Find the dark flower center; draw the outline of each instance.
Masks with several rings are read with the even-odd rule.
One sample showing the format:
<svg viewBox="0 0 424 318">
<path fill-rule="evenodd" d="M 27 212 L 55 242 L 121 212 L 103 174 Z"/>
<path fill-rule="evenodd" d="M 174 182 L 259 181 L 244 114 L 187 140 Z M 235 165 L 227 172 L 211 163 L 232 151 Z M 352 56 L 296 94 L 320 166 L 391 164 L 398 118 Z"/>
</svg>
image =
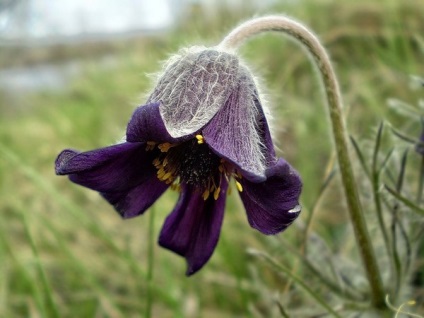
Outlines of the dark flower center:
<svg viewBox="0 0 424 318">
<path fill-rule="evenodd" d="M 197 140 L 191 140 L 174 147 L 170 148 L 165 157 L 167 159 L 170 170 L 174 170 L 176 175 L 180 177 L 181 181 L 202 188 L 206 188 L 208 185 L 209 179 L 217 175 L 220 162 L 220 158 L 213 153 L 206 144 L 198 144 Z"/>
<path fill-rule="evenodd" d="M 202 135 L 196 135 L 196 138 L 185 142 L 176 144 L 166 143 L 158 144 L 154 142 L 147 142 L 146 151 L 153 150 L 157 146 L 160 151 L 152 163 L 157 169 L 157 175 L 160 180 L 168 184 L 174 189 L 179 189 L 181 183 L 189 184 L 194 186 L 201 192 L 205 201 L 211 194 L 216 201 L 221 191 L 221 182 L 223 177 L 229 180 L 232 175 L 236 181 L 237 190 L 242 191 L 242 187 L 238 180 L 242 178 L 240 174 L 232 169 L 230 165 L 211 151 L 208 145 L 205 143 Z"/>
<path fill-rule="evenodd" d="M 176 166 L 181 180 L 188 184 L 192 184 L 201 188 L 206 188 L 210 178 L 217 175 L 220 161 L 219 157 L 210 151 L 209 147 L 205 144 L 197 144 L 196 139 L 185 143 L 180 146 L 170 150 L 169 157 L 170 163 Z"/>
<path fill-rule="evenodd" d="M 213 193 L 216 199 L 219 195 L 222 173 L 225 170 L 220 158 L 212 152 L 204 141 L 202 135 L 197 135 L 196 138 L 185 142 L 176 144 L 164 143 L 158 145 L 160 152 L 153 162 L 154 166 L 158 169 L 157 174 L 158 178 L 165 183 L 170 184 L 172 189 L 178 189 L 181 183 L 192 185 L 201 191 L 205 200 Z M 156 143 L 148 141 L 146 150 L 152 150 L 156 147 Z"/>
</svg>

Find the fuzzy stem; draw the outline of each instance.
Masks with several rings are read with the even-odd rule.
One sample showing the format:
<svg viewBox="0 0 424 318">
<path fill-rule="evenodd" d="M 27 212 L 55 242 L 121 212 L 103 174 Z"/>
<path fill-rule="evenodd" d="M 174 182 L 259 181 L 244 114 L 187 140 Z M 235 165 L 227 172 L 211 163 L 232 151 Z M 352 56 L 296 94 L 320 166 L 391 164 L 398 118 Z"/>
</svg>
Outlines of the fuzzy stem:
<svg viewBox="0 0 424 318">
<path fill-rule="evenodd" d="M 247 21 L 236 28 L 220 43 L 218 47 L 224 50 L 231 50 L 236 48 L 249 38 L 260 33 L 268 31 L 276 31 L 285 33 L 299 42 L 307 51 L 311 56 L 321 75 L 326 96 L 338 160 L 343 185 L 348 208 L 357 243 L 370 286 L 373 306 L 377 308 L 385 308 L 385 293 L 376 258 L 369 234 L 362 211 L 348 150 L 346 129 L 342 115 L 342 101 L 339 87 L 337 79 L 332 67 L 328 54 L 315 35 L 304 26 L 288 17 L 282 16 L 268 16 Z"/>
</svg>

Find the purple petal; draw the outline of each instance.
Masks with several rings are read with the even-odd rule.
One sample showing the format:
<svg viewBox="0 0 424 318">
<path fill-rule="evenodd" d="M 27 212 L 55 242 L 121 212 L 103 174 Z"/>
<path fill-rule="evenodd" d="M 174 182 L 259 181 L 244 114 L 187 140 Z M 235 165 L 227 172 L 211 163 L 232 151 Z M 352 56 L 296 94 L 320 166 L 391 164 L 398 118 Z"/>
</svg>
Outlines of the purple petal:
<svg viewBox="0 0 424 318">
<path fill-rule="evenodd" d="M 241 170 L 242 174 L 250 180 L 256 182 L 261 182 L 265 180 L 265 170 L 267 166 L 275 163 L 275 154 L 268 126 L 253 80 L 247 70 L 240 68 L 238 85 L 232 92 L 225 105 L 203 129 L 202 132 L 207 144 L 220 156 L 233 163 Z"/>
<path fill-rule="evenodd" d="M 217 201 L 211 196 L 205 201 L 202 197 L 202 193 L 191 186 L 185 185 L 183 189 L 178 202 L 172 213 L 167 218 L 161 232 L 159 240 L 160 245 L 186 258 L 188 264 L 187 275 L 191 275 L 198 271 L 210 258 L 217 244 L 219 238 L 224 212 L 226 197 L 226 191 L 229 184 L 224 179 L 221 183 L 221 191 Z"/>
<path fill-rule="evenodd" d="M 134 112 L 127 126 L 126 139 L 130 142 L 148 142 L 146 141 L 165 142 L 176 143 L 192 137 L 193 135 L 186 136 L 182 138 L 173 138 L 166 129 L 159 111 L 159 102 L 138 107 Z"/>
<path fill-rule="evenodd" d="M 158 180 L 156 176 L 156 170 L 151 162 L 154 160 L 155 153 L 151 151 L 145 151 L 145 143 L 123 143 L 108 147 L 81 153 L 71 150 L 65 150 L 60 154 L 56 160 L 56 173 L 59 175 L 69 175 L 70 180 L 77 184 L 84 186 L 99 192 L 124 218 L 130 218 L 141 214 L 154 203 L 159 196 L 167 189 L 168 185 Z"/>
<path fill-rule="evenodd" d="M 280 158 L 277 163 L 266 171 L 267 181 L 260 183 L 252 183 L 244 178 L 240 180 L 243 190 L 240 195 L 246 210 L 249 223 L 254 228 L 265 234 L 275 234 L 281 232 L 291 224 L 296 219 L 300 212 L 300 207 L 298 200 L 301 192 L 302 184 L 298 174 L 287 162 Z"/>
<path fill-rule="evenodd" d="M 193 49 L 184 51 L 179 57 L 174 57 L 166 68 L 164 73 L 148 101 L 161 101 L 160 111 L 166 127 L 171 136 L 176 138 L 192 134 L 199 130 L 208 123 L 224 104 L 236 82 L 236 77 L 239 65 L 238 59 L 235 55 L 211 49 Z"/>
</svg>

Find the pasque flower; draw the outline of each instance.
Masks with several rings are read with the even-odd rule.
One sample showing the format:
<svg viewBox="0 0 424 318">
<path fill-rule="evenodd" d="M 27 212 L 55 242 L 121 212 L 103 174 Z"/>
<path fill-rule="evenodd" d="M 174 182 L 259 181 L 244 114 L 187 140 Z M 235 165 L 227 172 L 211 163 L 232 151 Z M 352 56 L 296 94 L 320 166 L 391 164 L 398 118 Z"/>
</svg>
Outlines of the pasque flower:
<svg viewBox="0 0 424 318">
<path fill-rule="evenodd" d="M 192 48 L 182 52 L 167 63 L 156 87 L 145 105 L 137 108 L 127 126 L 126 141 L 112 146 L 86 152 L 79 152 L 67 149 L 61 152 L 56 161 L 56 174 L 68 175 L 71 181 L 99 192 L 125 218 L 131 218 L 142 214 L 169 188 L 179 191 L 180 195 L 175 208 L 166 219 L 159 237 L 160 245 L 184 257 L 188 262 L 187 276 L 195 273 L 209 260 L 218 242 L 230 182 L 234 182 L 245 208 L 250 226 L 265 234 L 276 234 L 288 227 L 296 218 L 300 212 L 298 200 L 301 190 L 301 182 L 297 173 L 284 159 L 276 157 L 267 121 L 254 80 L 245 66 L 243 66 L 235 55 L 214 49 Z"/>
</svg>

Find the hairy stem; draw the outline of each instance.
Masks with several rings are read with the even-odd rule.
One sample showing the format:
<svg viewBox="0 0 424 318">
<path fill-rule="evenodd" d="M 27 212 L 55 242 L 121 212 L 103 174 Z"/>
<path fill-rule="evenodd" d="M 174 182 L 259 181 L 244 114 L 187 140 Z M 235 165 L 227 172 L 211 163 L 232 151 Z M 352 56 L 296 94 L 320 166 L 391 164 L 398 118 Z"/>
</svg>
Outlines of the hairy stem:
<svg viewBox="0 0 424 318">
<path fill-rule="evenodd" d="M 250 20 L 236 28 L 220 43 L 218 47 L 225 50 L 231 50 L 236 48 L 249 38 L 260 33 L 270 31 L 276 31 L 281 32 L 295 39 L 307 50 L 319 71 L 324 87 L 332 127 L 332 131 L 336 149 L 341 176 L 348 208 L 357 243 L 370 286 L 373 306 L 377 308 L 385 308 L 385 293 L 376 258 L 369 234 L 362 211 L 349 154 L 347 143 L 346 130 L 342 114 L 342 101 L 338 82 L 330 61 L 328 54 L 315 35 L 304 26 L 290 18 L 283 16 L 269 16 Z"/>
</svg>

